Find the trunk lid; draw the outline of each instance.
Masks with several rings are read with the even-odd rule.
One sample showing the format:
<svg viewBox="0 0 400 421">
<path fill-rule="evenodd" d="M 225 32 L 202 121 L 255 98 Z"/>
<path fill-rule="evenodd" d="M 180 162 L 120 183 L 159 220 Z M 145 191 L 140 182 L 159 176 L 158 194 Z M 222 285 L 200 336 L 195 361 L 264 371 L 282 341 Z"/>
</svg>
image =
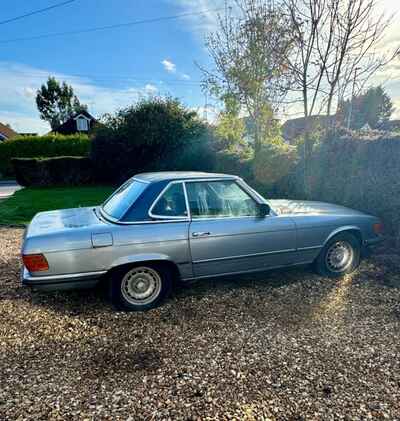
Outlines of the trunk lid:
<svg viewBox="0 0 400 421">
<path fill-rule="evenodd" d="M 42 212 L 36 214 L 29 225 L 26 234 L 26 238 L 58 233 L 77 230 L 96 228 L 107 225 L 98 215 L 98 209 L 91 207 L 84 207 L 82 208 L 76 208 Z"/>
</svg>

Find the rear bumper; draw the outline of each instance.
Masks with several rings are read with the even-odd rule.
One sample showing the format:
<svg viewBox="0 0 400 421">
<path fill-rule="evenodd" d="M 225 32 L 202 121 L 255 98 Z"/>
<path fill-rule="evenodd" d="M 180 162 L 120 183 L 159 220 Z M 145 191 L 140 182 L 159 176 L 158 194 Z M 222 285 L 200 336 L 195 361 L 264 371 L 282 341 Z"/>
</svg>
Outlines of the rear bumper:
<svg viewBox="0 0 400 421">
<path fill-rule="evenodd" d="M 106 271 L 59 275 L 37 276 L 32 276 L 24 266 L 21 272 L 21 280 L 22 284 L 40 290 L 57 291 L 75 289 L 83 289 L 95 287 L 106 272 Z"/>
</svg>

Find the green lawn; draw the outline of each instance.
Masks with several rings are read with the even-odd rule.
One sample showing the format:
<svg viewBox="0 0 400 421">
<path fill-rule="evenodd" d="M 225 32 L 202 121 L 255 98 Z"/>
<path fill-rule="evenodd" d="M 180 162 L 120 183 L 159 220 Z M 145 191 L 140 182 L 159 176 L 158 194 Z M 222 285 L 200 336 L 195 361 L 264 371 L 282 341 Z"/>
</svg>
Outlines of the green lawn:
<svg viewBox="0 0 400 421">
<path fill-rule="evenodd" d="M 37 212 L 58 209 L 99 205 L 115 188 L 108 186 L 91 186 L 89 187 L 71 187 L 49 188 L 26 188 L 17 192 L 10 198 L 0 202 L 0 224 L 27 224 Z"/>
</svg>

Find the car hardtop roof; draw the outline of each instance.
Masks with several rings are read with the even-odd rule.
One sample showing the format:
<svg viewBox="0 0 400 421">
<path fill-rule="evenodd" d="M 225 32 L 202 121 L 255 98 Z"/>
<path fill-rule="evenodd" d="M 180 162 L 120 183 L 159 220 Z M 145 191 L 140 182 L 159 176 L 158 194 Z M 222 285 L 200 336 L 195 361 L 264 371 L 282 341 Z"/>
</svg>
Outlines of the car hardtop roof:
<svg viewBox="0 0 400 421">
<path fill-rule="evenodd" d="M 238 176 L 218 173 L 199 172 L 181 171 L 176 171 L 172 172 L 156 172 L 142 173 L 134 176 L 134 178 L 140 181 L 150 182 L 181 180 L 209 179 L 238 179 Z"/>
</svg>

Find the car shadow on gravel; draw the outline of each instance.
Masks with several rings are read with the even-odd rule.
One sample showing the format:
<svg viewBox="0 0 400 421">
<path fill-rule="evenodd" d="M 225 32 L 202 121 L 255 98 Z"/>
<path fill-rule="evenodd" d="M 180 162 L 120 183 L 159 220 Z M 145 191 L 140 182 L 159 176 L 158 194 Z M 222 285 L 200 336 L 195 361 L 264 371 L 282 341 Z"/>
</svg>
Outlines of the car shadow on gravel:
<svg viewBox="0 0 400 421">
<path fill-rule="evenodd" d="M 209 315 L 200 308 L 210 302 L 221 307 L 222 311 L 236 311 L 239 307 L 250 316 L 256 318 L 262 318 L 274 315 L 278 321 L 291 325 L 296 325 L 301 323 L 311 315 L 314 308 L 338 287 L 338 281 L 323 278 L 315 274 L 309 266 L 304 266 L 243 275 L 228 276 L 194 281 L 184 284 L 180 283 L 176 285 L 170 297 L 162 304 L 161 319 L 168 319 L 170 323 L 182 321 L 198 320 Z M 16 287 L 13 282 L 14 288 L 8 288 L 5 284 L 0 290 L 0 299 L 24 300 L 37 307 L 43 307 L 62 315 L 82 317 L 89 316 L 97 313 L 116 312 L 108 298 L 106 289 L 103 284 L 94 289 L 88 290 L 53 292 L 45 292 L 33 291 L 23 287 Z M 379 283 L 394 288 L 400 288 L 400 277 L 396 277 L 392 272 L 396 269 L 393 262 L 386 267 L 377 266 L 377 261 L 366 260 L 356 274 L 354 278 L 362 277 L 375 280 Z M 14 271 L 7 273 L 15 279 L 18 275 Z M 1 274 L 4 265 L 0 264 Z M 303 304 L 298 306 L 299 301 Z"/>
</svg>

